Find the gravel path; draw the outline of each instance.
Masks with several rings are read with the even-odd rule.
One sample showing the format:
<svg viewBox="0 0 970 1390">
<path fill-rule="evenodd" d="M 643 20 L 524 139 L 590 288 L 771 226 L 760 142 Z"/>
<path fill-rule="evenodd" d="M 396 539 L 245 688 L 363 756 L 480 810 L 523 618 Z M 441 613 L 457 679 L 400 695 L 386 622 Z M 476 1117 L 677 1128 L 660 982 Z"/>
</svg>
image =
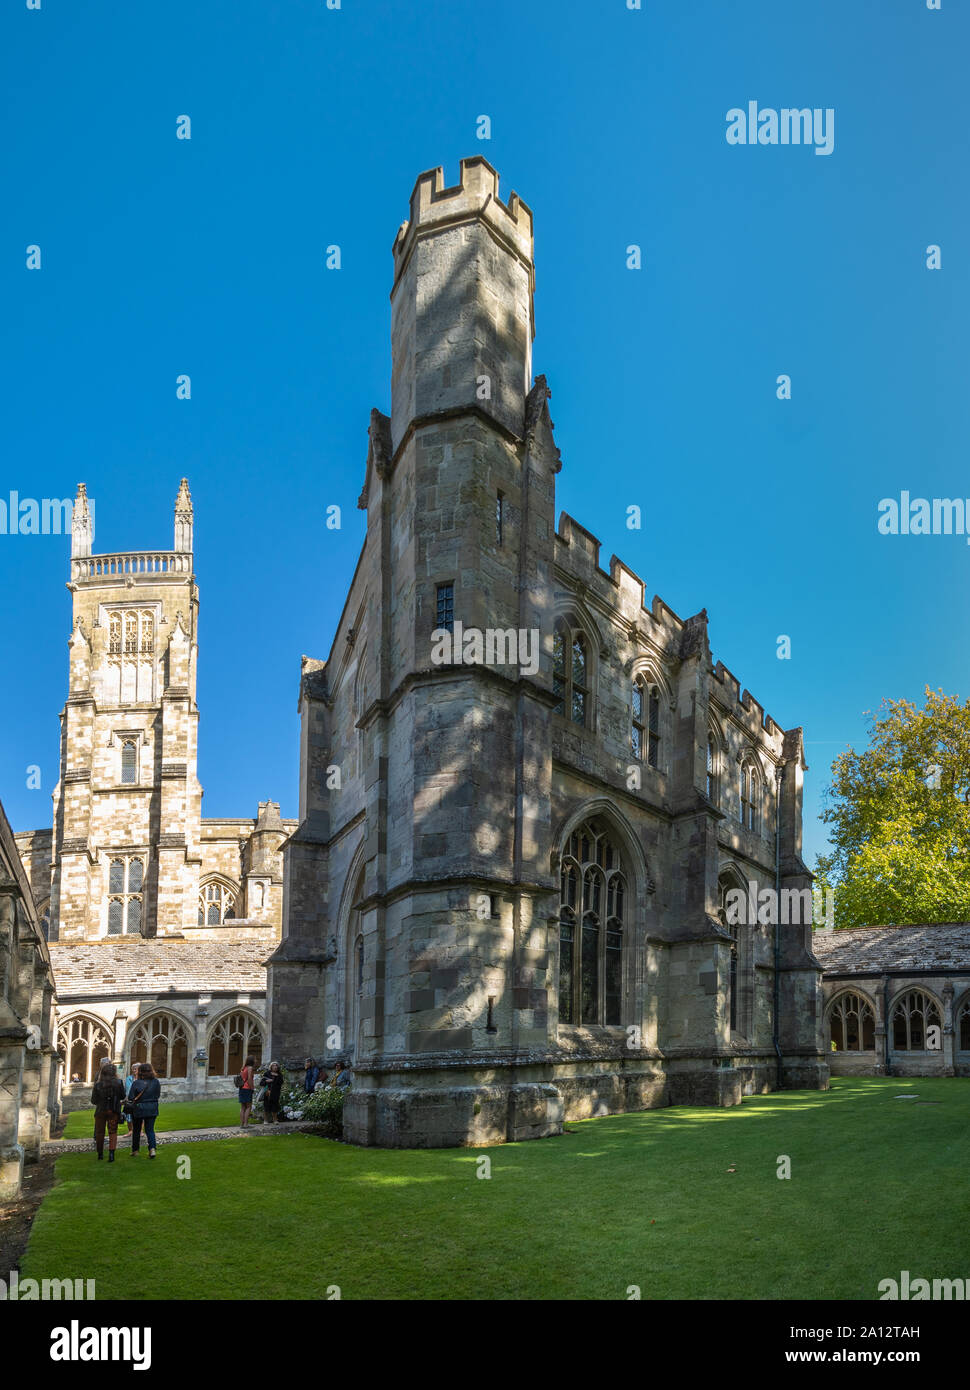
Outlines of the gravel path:
<svg viewBox="0 0 970 1390">
<path fill-rule="evenodd" d="M 310 1121 L 280 1123 L 276 1125 L 252 1125 L 243 1130 L 239 1126 L 204 1128 L 165 1132 L 157 1132 L 156 1137 L 158 1146 L 176 1143 L 187 1143 L 214 1140 L 282 1135 L 287 1133 L 320 1131 L 324 1128 L 319 1123 Z M 70 1152 L 95 1152 L 95 1142 L 93 1138 L 49 1141 L 41 1145 L 42 1154 L 56 1156 Z M 118 1140 L 118 1150 L 130 1148 L 131 1136 L 119 1127 Z M 140 1149 L 147 1152 L 147 1145 L 143 1134 Z"/>
</svg>

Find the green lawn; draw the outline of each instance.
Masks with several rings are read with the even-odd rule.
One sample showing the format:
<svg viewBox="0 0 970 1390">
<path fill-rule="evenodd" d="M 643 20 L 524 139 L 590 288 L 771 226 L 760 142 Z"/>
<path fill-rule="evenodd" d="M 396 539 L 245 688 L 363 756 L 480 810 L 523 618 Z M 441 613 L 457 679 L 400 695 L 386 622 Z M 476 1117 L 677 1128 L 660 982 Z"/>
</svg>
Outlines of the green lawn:
<svg viewBox="0 0 970 1390">
<path fill-rule="evenodd" d="M 238 1101 L 234 1098 L 166 1103 L 163 1096 L 156 1125 L 157 1132 L 211 1127 L 238 1125 L 240 1110 Z M 70 1112 L 62 1139 L 77 1139 L 94 1136 L 94 1111 L 93 1107 L 86 1111 Z"/>
<path fill-rule="evenodd" d="M 363 1150 L 302 1134 L 160 1147 L 156 1161 L 123 1153 L 112 1167 L 86 1154 L 59 1158 L 56 1184 L 35 1221 L 21 1277 L 94 1277 L 99 1298 L 325 1298 L 331 1284 L 346 1298 L 625 1299 L 629 1285 L 639 1285 L 643 1299 L 874 1299 L 883 1277 L 970 1277 L 966 1234 L 970 1212 L 966 1167 L 970 1080 L 840 1079 L 829 1093 L 791 1092 L 747 1099 L 736 1109 L 674 1108 L 576 1123 L 560 1138 L 480 1150 Z M 191 1178 L 178 1180 L 175 1167 L 183 1152 L 191 1161 Z M 104 1198 L 109 1192 L 112 1237 L 104 1240 Z M 790 1157 L 791 1180 L 776 1177 L 780 1155 Z M 491 1178 L 476 1177 L 481 1154 L 491 1161 Z M 931 1105 L 893 1099 L 912 1092 Z"/>
</svg>

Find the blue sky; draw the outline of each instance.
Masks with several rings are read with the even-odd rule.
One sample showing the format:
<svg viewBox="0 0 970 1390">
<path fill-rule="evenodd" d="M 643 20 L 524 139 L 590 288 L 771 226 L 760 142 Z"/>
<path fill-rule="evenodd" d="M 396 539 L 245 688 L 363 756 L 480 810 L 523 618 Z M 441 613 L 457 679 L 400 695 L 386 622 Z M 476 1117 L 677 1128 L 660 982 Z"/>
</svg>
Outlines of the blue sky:
<svg viewBox="0 0 970 1390">
<path fill-rule="evenodd" d="M 967 697 L 967 545 L 963 536 L 878 536 L 875 507 L 883 496 L 969 497 L 968 445 L 968 6 L 949 0 L 935 13 L 921 0 L 677 0 L 628 11 L 624 0 L 344 1 L 337 12 L 320 0 L 208 0 L 195 6 L 43 0 L 40 12 L 9 0 L 0 17 L 4 118 L 0 283 L 5 402 L 0 496 L 65 497 L 83 479 L 97 504 L 96 551 L 169 545 L 179 477 L 191 480 L 200 593 L 200 770 L 206 815 L 247 815 L 268 795 L 296 814 L 299 655 L 326 656 L 364 533 L 360 494 L 370 407 L 389 409 L 390 247 L 418 173 L 439 164 L 454 183 L 460 157 L 482 153 L 535 212 L 537 277 L 534 370 L 547 374 L 563 464 L 557 500 L 683 616 L 708 608 L 713 651 L 783 726 L 803 725 L 808 746 L 805 841 L 810 862 L 825 840 L 816 816 L 832 758 L 864 737 L 863 712 L 887 697 L 919 698 L 925 683 Z M 16 830 L 49 824 L 71 627 L 66 538 L 1 535 L 0 795 Z M 835 149 L 728 145 L 725 113 L 752 100 L 764 107 L 834 108 Z M 643 530 L 625 529 L 629 504 L 644 507 Z M 343 506 L 342 531 L 324 528 L 329 504 Z M 192 375 L 192 401 L 175 399 L 178 374 Z M 342 247 L 342 269 L 325 269 L 326 245 Z M 942 246 L 942 270 L 926 270 L 927 245 Z M 630 243 L 642 246 L 643 270 L 625 268 Z M 42 247 L 42 270 L 24 268 L 29 244 Z M 778 374 L 792 376 L 792 400 L 776 399 Z M 179 115 L 191 115 L 192 141 L 175 139 Z M 41 790 L 26 789 L 27 765 L 42 767 Z M 792 659 L 776 659 L 778 635 L 791 637 Z M 476 139 L 478 116 L 490 116 L 492 139 Z"/>
</svg>

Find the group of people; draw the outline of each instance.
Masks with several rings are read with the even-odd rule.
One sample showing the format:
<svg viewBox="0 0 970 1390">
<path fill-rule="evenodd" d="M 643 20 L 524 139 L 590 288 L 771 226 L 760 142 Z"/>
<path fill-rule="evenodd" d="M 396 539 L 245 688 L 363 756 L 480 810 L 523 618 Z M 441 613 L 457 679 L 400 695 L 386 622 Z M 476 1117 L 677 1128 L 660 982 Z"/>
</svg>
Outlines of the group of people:
<svg viewBox="0 0 970 1390">
<path fill-rule="evenodd" d="M 97 1159 L 103 1161 L 105 1132 L 108 1136 L 109 1163 L 115 1161 L 119 1123 L 126 1120 L 131 1137 L 131 1154 L 138 1155 L 143 1127 L 151 1160 L 156 1157 L 155 1121 L 157 1117 L 161 1090 L 160 1082 L 150 1063 L 133 1063 L 128 1077 L 124 1082 L 119 1078 L 116 1066 L 107 1059 L 102 1062 L 92 1091 L 91 1102 L 95 1107 L 95 1140 Z"/>
<path fill-rule="evenodd" d="M 336 1061 L 333 1073 L 329 1077 L 310 1057 L 305 1062 L 304 1090 L 308 1094 L 325 1087 L 345 1090 L 351 1085 L 352 1074 L 348 1065 L 342 1060 Z M 262 1073 L 259 1079 L 260 1093 L 266 1122 L 272 1124 L 278 1123 L 281 1093 L 284 1079 L 279 1063 L 274 1061 Z M 246 1128 L 249 1124 L 256 1091 L 256 1065 L 254 1057 L 248 1056 L 239 1075 L 238 1097 L 240 1105 L 240 1128 Z"/>
</svg>

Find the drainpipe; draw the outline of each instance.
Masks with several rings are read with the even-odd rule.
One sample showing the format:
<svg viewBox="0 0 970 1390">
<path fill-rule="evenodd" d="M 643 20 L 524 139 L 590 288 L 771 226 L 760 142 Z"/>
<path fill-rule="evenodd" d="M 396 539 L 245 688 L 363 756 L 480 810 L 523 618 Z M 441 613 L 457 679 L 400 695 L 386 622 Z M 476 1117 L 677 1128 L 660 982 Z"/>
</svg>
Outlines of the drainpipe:
<svg viewBox="0 0 970 1390">
<path fill-rule="evenodd" d="M 782 1089 L 783 1061 L 780 1045 L 779 1021 L 780 1017 L 780 836 L 781 824 L 781 795 L 785 769 L 783 763 L 777 771 L 776 809 L 775 860 L 775 912 L 774 941 L 773 1020 L 773 1034 L 772 1039 L 777 1061 L 776 1089 Z"/>
</svg>

